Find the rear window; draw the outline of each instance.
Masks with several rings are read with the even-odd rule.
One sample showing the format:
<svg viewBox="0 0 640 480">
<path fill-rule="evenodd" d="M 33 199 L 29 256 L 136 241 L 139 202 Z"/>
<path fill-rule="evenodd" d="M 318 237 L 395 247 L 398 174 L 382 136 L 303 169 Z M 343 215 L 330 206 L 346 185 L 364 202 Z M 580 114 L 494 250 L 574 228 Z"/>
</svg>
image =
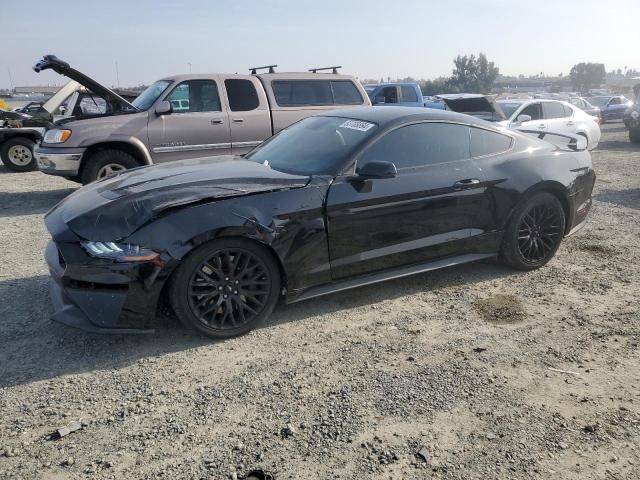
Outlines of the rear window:
<svg viewBox="0 0 640 480">
<path fill-rule="evenodd" d="M 545 102 L 543 105 L 544 119 L 552 119 L 563 118 L 567 116 L 563 105 L 559 103 Z"/>
<path fill-rule="evenodd" d="M 404 85 L 400 87 L 401 91 L 402 102 L 416 102 L 418 101 L 415 89 L 412 87 Z"/>
<path fill-rule="evenodd" d="M 510 147 L 512 141 L 510 137 L 499 133 L 477 128 L 471 128 L 470 137 L 470 145 L 472 157 L 477 157 L 498 154 L 507 151 Z"/>
<path fill-rule="evenodd" d="M 254 85 L 250 80 L 242 79 L 228 79 L 224 81 L 231 111 L 250 111 L 258 108 L 259 104 L 258 94 Z"/>
<path fill-rule="evenodd" d="M 277 80 L 272 82 L 272 86 L 276 101 L 279 106 L 318 106 L 341 105 L 357 105 L 362 104 L 362 98 L 356 86 L 350 80 Z"/>
</svg>

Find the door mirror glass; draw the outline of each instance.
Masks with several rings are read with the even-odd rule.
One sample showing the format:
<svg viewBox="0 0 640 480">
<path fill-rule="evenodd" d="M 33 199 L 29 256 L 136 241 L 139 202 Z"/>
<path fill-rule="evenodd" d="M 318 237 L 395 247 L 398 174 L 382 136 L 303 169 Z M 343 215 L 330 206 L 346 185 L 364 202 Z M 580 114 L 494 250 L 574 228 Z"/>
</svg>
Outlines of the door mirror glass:
<svg viewBox="0 0 640 480">
<path fill-rule="evenodd" d="M 394 163 L 385 161 L 369 161 L 360 168 L 357 169 L 357 173 L 360 178 L 392 178 L 397 176 L 397 169 Z"/>
<path fill-rule="evenodd" d="M 532 117 L 529 115 L 523 114 L 519 114 L 514 123 L 514 125 L 519 125 L 526 122 L 532 121 Z"/>
<path fill-rule="evenodd" d="M 173 111 L 173 107 L 170 101 L 165 100 L 165 101 L 160 102 L 157 106 L 154 112 L 158 115 L 167 115 L 172 113 Z"/>
</svg>

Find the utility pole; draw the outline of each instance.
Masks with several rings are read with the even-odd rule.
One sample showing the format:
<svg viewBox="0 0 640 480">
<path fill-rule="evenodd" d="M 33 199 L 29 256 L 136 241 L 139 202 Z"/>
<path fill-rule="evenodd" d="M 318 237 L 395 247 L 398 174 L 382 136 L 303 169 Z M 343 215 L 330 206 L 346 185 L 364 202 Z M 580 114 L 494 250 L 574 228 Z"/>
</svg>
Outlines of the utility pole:
<svg viewBox="0 0 640 480">
<path fill-rule="evenodd" d="M 13 82 L 10 68 L 8 67 L 7 66 L 8 76 L 9 74 L 10 87 L 13 92 L 14 89 Z"/>
<path fill-rule="evenodd" d="M 192 66 L 191 62 L 188 62 L 189 68 L 189 72 L 191 75 L 192 71 Z"/>
<path fill-rule="evenodd" d="M 118 63 L 116 60 L 115 63 L 116 76 L 117 82 L 117 87 L 120 88 L 119 78 L 119 74 Z"/>
</svg>

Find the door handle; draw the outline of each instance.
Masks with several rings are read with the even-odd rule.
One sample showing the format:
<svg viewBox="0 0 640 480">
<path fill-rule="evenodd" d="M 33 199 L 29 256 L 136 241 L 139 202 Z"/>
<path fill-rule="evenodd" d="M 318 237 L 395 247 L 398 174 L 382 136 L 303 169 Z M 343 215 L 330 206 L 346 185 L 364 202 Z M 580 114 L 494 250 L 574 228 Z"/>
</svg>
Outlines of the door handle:
<svg viewBox="0 0 640 480">
<path fill-rule="evenodd" d="M 240 123 L 244 121 L 244 119 L 242 118 L 235 118 L 234 117 L 233 122 L 238 123 Z"/>
<path fill-rule="evenodd" d="M 541 124 L 537 127 L 540 129 L 545 129 L 546 127 L 546 125 L 545 124 Z"/>
<path fill-rule="evenodd" d="M 479 179 L 475 178 L 470 178 L 472 179 L 468 179 L 460 180 L 454 183 L 454 188 L 459 189 L 473 188 L 481 183 Z"/>
<path fill-rule="evenodd" d="M 222 124 L 223 122 L 223 120 L 218 118 L 214 118 L 216 119 L 211 119 L 211 124 Z"/>
</svg>

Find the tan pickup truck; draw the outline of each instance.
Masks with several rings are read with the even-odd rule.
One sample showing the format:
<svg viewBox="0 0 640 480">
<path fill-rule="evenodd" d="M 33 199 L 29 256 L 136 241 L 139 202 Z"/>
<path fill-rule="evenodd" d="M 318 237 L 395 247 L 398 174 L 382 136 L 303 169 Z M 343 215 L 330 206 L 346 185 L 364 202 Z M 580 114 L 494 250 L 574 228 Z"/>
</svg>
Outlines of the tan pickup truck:
<svg viewBox="0 0 640 480">
<path fill-rule="evenodd" d="M 330 67 L 331 73 L 321 73 L 327 69 L 315 69 L 305 73 L 275 73 L 272 66 L 250 69 L 252 74 L 193 74 L 168 77 L 157 81 L 146 89 L 131 103 L 56 57 L 48 55 L 33 67 L 36 72 L 51 69 L 76 81 L 107 101 L 107 113 L 85 115 L 55 122 L 46 132 L 35 153 L 39 168 L 44 173 L 63 176 L 86 184 L 115 172 L 143 165 L 187 158 L 229 154 L 242 155 L 272 135 L 298 120 L 325 110 L 357 105 L 370 105 L 369 98 L 358 81 L 352 77 L 338 74 L 337 67 Z M 267 68 L 269 73 L 257 73 L 260 68 Z"/>
</svg>

